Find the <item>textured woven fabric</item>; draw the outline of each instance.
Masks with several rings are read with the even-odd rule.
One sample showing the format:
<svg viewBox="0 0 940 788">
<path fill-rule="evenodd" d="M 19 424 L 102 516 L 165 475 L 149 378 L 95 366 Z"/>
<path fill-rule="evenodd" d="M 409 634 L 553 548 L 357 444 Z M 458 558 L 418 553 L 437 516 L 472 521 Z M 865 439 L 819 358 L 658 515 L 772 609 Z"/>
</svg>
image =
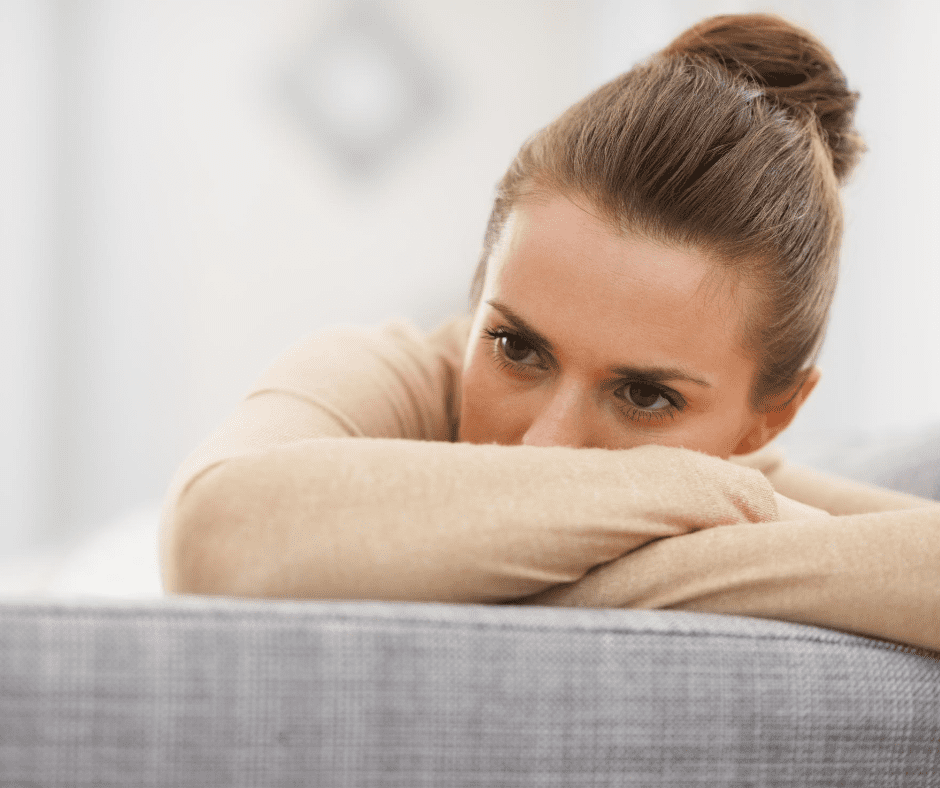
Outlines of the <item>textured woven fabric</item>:
<svg viewBox="0 0 940 788">
<path fill-rule="evenodd" d="M 940 660 L 872 640 L 783 622 L 678 612 L 372 602 L 269 602 L 179 598 L 150 603 L 0 604 L 0 786 L 190 786 L 235 788 L 239 786 L 399 786 L 403 788 L 469 786 L 933 786 L 940 785 Z"/>
</svg>

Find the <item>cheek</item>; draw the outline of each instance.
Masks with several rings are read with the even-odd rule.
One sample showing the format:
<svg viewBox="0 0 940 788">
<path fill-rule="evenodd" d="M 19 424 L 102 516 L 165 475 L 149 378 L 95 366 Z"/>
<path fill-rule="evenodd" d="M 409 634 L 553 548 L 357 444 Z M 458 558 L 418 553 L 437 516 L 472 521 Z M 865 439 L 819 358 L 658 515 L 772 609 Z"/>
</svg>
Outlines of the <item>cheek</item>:
<svg viewBox="0 0 940 788">
<path fill-rule="evenodd" d="M 513 409 L 505 407 L 506 393 L 499 377 L 492 368 L 485 349 L 478 345 L 463 372 L 461 387 L 461 403 L 458 441 L 473 443 L 510 443 L 513 428 L 511 413 Z"/>
<path fill-rule="evenodd" d="M 709 412 L 701 414 L 694 421 L 690 420 L 684 437 L 686 447 L 726 459 L 733 453 L 743 435 L 748 431 L 750 424 L 741 409 L 719 403 Z"/>
</svg>

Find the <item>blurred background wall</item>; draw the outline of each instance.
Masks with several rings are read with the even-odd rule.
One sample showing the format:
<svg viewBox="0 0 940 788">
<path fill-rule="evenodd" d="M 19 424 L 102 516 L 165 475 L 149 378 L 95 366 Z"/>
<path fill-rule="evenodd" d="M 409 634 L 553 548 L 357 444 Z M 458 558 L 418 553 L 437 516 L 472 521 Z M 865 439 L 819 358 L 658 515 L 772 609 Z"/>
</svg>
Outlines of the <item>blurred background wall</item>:
<svg viewBox="0 0 940 788">
<path fill-rule="evenodd" d="M 135 506 L 158 502 L 182 458 L 216 427 L 272 357 L 309 332 L 339 322 L 374 324 L 402 316 L 427 329 L 465 308 L 494 186 L 523 139 L 590 90 L 662 46 L 689 24 L 714 13 L 768 9 L 811 28 L 829 45 L 863 98 L 857 120 L 871 150 L 845 194 L 848 217 L 841 283 L 824 355 L 822 382 L 790 431 L 789 440 L 856 431 L 914 430 L 940 422 L 940 272 L 937 237 L 940 112 L 933 76 L 938 70 L 939 8 L 913 0 L 733 2 L 581 0 L 408 0 L 362 3 L 321 0 L 0 0 L 0 166 L 3 176 L 0 245 L 4 436 L 0 449 L 0 551 L 68 539 Z"/>
</svg>

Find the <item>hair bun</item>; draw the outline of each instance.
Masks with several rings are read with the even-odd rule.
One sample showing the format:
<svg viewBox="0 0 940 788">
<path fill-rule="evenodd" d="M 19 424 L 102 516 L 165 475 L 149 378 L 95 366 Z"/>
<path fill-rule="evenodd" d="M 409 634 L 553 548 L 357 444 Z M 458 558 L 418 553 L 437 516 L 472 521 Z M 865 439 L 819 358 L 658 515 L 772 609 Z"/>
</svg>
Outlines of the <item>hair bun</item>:
<svg viewBox="0 0 940 788">
<path fill-rule="evenodd" d="M 732 73 L 743 76 L 760 87 L 766 96 L 779 105 L 797 108 L 815 114 L 830 152 L 836 177 L 842 183 L 856 164 L 866 146 L 854 128 L 854 113 L 859 94 L 848 89 L 846 78 L 828 49 L 810 33 L 777 16 L 762 14 L 722 15 L 707 19 L 687 30 L 662 51 L 663 56 L 678 55 L 698 56 L 718 62 Z"/>
</svg>

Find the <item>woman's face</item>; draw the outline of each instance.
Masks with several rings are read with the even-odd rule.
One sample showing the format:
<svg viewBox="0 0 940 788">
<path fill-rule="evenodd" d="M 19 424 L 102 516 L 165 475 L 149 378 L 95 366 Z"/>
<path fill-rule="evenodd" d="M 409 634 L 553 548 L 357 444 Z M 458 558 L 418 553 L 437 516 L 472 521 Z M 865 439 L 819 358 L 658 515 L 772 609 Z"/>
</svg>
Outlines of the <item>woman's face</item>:
<svg viewBox="0 0 940 788">
<path fill-rule="evenodd" d="M 590 203 L 557 196 L 541 201 L 527 200 L 514 209 L 491 256 L 464 361 L 458 439 L 464 442 L 623 449 L 651 443 L 684 447 L 722 457 L 756 450 L 783 427 L 749 407 L 748 396 L 756 364 L 744 354 L 740 339 L 747 290 L 733 291 L 721 277 L 705 282 L 714 265 L 701 253 L 668 248 L 636 236 L 619 234 L 592 213 Z M 773 417 L 785 427 L 793 414 Z"/>
</svg>

